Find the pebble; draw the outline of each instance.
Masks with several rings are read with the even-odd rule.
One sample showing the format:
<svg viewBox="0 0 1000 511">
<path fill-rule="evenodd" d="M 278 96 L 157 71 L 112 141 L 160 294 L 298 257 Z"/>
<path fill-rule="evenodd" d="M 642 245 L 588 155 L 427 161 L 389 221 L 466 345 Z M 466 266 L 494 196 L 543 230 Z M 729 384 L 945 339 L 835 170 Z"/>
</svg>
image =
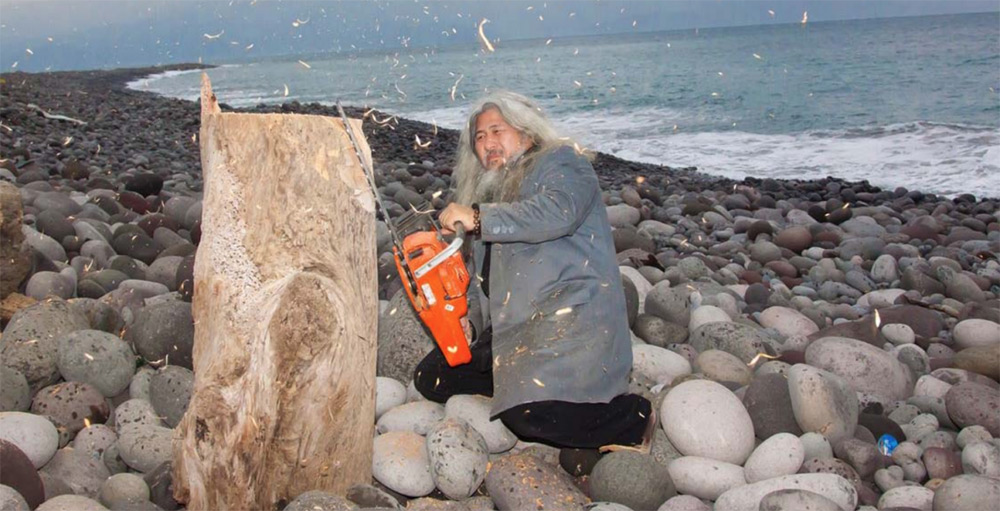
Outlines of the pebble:
<svg viewBox="0 0 1000 511">
<path fill-rule="evenodd" d="M 31 511 L 31 508 L 21 494 L 16 490 L 8 486 L 0 484 L 0 509 L 7 511 Z"/>
<path fill-rule="evenodd" d="M 94 457 L 86 452 L 67 447 L 59 450 L 41 470 L 46 473 L 65 482 L 76 494 L 92 498 L 96 497 L 103 482 L 110 477 L 110 473 L 100 459 Z"/>
<path fill-rule="evenodd" d="M 589 501 L 586 495 L 578 489 L 569 475 L 531 455 L 522 454 L 504 456 L 493 462 L 485 479 L 485 484 L 487 491 L 500 511 L 515 511 L 540 508 L 551 511 L 576 511 Z"/>
<path fill-rule="evenodd" d="M 730 382 L 743 386 L 748 385 L 751 381 L 753 374 L 750 368 L 734 355 L 718 350 L 706 350 L 698 355 L 695 364 L 704 375 L 714 381 L 722 383 Z"/>
<path fill-rule="evenodd" d="M 664 399 L 660 409 L 661 423 L 671 443 L 682 453 L 689 456 L 700 456 L 740 465 L 747 459 L 754 447 L 754 435 L 753 424 L 749 415 L 741 402 L 730 390 L 718 383 L 706 380 L 690 380 L 673 387 Z"/>
<path fill-rule="evenodd" d="M 393 431 L 375 437 L 373 455 L 373 477 L 391 490 L 410 497 L 420 497 L 430 494 L 435 487 L 424 437 L 411 431 Z"/>
<path fill-rule="evenodd" d="M 683 494 L 714 501 L 721 495 L 730 489 L 747 484 L 743 467 L 730 463 L 697 456 L 683 456 L 670 462 L 668 469 L 670 477 L 677 491 Z"/>
<path fill-rule="evenodd" d="M 632 509 L 654 509 L 676 494 L 670 474 L 667 469 L 657 463 L 652 457 L 634 452 L 623 451 L 610 453 L 601 458 L 595 466 L 590 476 L 590 497 L 596 501 L 605 501 L 620 504 Z"/>
<path fill-rule="evenodd" d="M 472 395 L 455 395 L 449 399 L 445 405 L 445 416 L 449 418 L 455 418 L 463 420 L 481 434 L 485 440 L 490 453 L 497 453 L 504 452 L 512 448 L 517 443 L 517 437 L 498 419 L 490 420 L 490 409 L 492 405 L 492 399 L 484 396 Z"/>
<path fill-rule="evenodd" d="M 768 438 L 754 449 L 744 466 L 746 480 L 749 484 L 776 477 L 797 473 L 805 459 L 805 450 L 802 442 L 798 436 L 788 433 L 779 433 Z"/>
<path fill-rule="evenodd" d="M 31 397 L 31 390 L 24 376 L 17 370 L 6 366 L 0 365 L 0 412 L 9 411 L 26 411 L 30 407 Z"/>
<path fill-rule="evenodd" d="M 173 430 L 161 426 L 137 424 L 128 426 L 119 430 L 119 439 L 117 443 L 120 457 L 129 467 L 140 472 L 146 473 L 155 469 L 163 463 L 172 459 L 172 440 Z"/>
<path fill-rule="evenodd" d="M 93 424 L 79 431 L 70 446 L 79 451 L 85 452 L 97 458 L 101 458 L 106 450 L 117 441 L 117 435 L 114 430 L 104 424 Z"/>
<path fill-rule="evenodd" d="M 967 348 L 982 347 L 1000 345 L 1000 324 L 983 319 L 966 319 L 957 323 L 953 328 L 952 335 L 956 346 L 959 350 Z"/>
<path fill-rule="evenodd" d="M 858 401 L 855 393 L 844 379 L 830 372 L 803 364 L 796 364 L 789 370 L 788 383 L 793 412 L 798 424 L 803 431 L 819 433 L 833 442 L 850 437 L 853 433 L 858 421 Z"/>
<path fill-rule="evenodd" d="M 135 369 L 135 357 L 129 345 L 116 335 L 97 330 L 79 330 L 61 337 L 58 342 L 59 355 L 58 362 L 59 371 L 67 381 L 76 381 L 90 384 L 106 397 L 116 396 L 123 392 L 130 384 Z"/>
<path fill-rule="evenodd" d="M 844 379 L 853 390 L 869 393 L 892 400 L 904 400 L 912 395 L 915 379 L 910 370 L 890 354 L 862 341 L 841 337 L 824 337 L 814 341 L 807 347 L 805 361 L 810 365 L 836 374 Z"/>
<path fill-rule="evenodd" d="M 53 424 L 48 420 L 38 415 L 21 412 L 12 411 L 8 412 L 0 412 L 0 438 L 14 445 L 28 457 L 36 469 L 41 468 L 53 457 L 59 446 L 59 434 Z"/>
<path fill-rule="evenodd" d="M 753 423 L 755 433 L 758 438 L 768 438 L 779 433 L 790 433 L 794 435 L 801 435 L 802 431 L 797 422 L 793 410 L 787 377 L 783 374 L 774 373 L 768 374 L 759 374 L 751 381 L 743 397 L 743 402 L 747 409 Z"/>
<path fill-rule="evenodd" d="M 768 308 L 761 313 L 760 318 L 760 324 L 766 328 L 774 328 L 787 337 L 791 337 L 795 336 L 806 337 L 818 331 L 819 327 L 810 319 L 798 311 L 785 307 L 775 306 Z"/>
<path fill-rule="evenodd" d="M 136 353 L 148 361 L 163 362 L 192 369 L 192 351 L 194 339 L 194 324 L 191 312 L 191 304 L 178 301 L 169 301 L 141 308 L 136 314 L 134 321 L 125 334 L 125 340 L 131 343 Z"/>
<path fill-rule="evenodd" d="M 392 431 L 411 431 L 424 436 L 440 422 L 445 417 L 445 408 L 440 404 L 429 401 L 419 401 L 400 405 L 384 413 L 375 425 L 379 435 Z"/>
<path fill-rule="evenodd" d="M 35 511 L 108 511 L 108 509 L 92 498 L 78 495 L 60 495 L 48 500 L 35 509 Z"/>
<path fill-rule="evenodd" d="M 376 421 L 387 411 L 400 405 L 406 402 L 406 387 L 398 381 L 390 378 L 380 376 L 376 378 L 376 395 L 375 418 Z"/>
<path fill-rule="evenodd" d="M 110 414 L 110 407 L 105 397 L 94 387 L 86 383 L 76 382 L 65 382 L 42 389 L 35 395 L 31 408 L 31 413 L 47 416 L 54 422 L 61 435 L 60 446 L 65 445 L 82 429 L 88 424 L 104 423 Z"/>
<path fill-rule="evenodd" d="M 283 511 L 351 511 L 358 509 L 356 505 L 344 497 L 328 492 L 317 490 L 313 490 L 302 493 L 286 505 Z"/>
<path fill-rule="evenodd" d="M 32 390 L 36 391 L 58 381 L 59 375 L 57 363 L 58 339 L 65 335 L 77 330 L 86 329 L 90 327 L 87 317 L 63 300 L 46 300 L 17 311 L 4 329 L 0 342 L 0 358 L 5 366 L 18 370 L 26 379 Z"/>
<path fill-rule="evenodd" d="M 169 365 L 162 368 L 152 375 L 150 379 L 150 402 L 158 415 L 162 418 L 166 425 L 172 428 L 177 426 L 187 410 L 192 395 L 194 384 L 194 373 L 185 367 L 173 365 Z"/>
<path fill-rule="evenodd" d="M 683 356 L 662 347 L 651 345 L 632 345 L 633 371 L 659 384 L 669 384 L 678 377 L 691 374 L 692 370 L 691 363 Z"/>
<path fill-rule="evenodd" d="M 140 476 L 129 473 L 121 473 L 110 476 L 101 486 L 98 495 L 98 501 L 103 505 L 111 509 L 124 507 L 141 502 L 148 501 L 150 497 L 150 491 L 148 485 Z"/>
<path fill-rule="evenodd" d="M 1000 446 L 987 442 L 977 442 L 966 446 L 961 450 L 961 471 L 966 473 L 980 475 L 996 479 L 1000 479 Z"/>
<path fill-rule="evenodd" d="M 954 423 L 961 428 L 976 425 L 983 426 L 993 437 L 1000 437 L 1000 416 L 997 412 L 1000 408 L 1000 392 L 981 384 L 970 382 L 956 384 L 946 393 L 945 400 L 948 414 Z"/>
<path fill-rule="evenodd" d="M 479 487 L 486 476 L 489 452 L 486 442 L 482 435 L 462 419 L 449 418 L 435 424 L 427 434 L 426 444 L 432 477 L 437 488 L 447 497 L 454 500 L 460 500 L 470 497 Z"/>
<path fill-rule="evenodd" d="M 997 502 L 1000 502 L 1000 480 L 976 475 L 964 474 L 952 478 L 943 483 L 934 493 L 933 500 L 933 511 L 970 510 L 983 510 L 995 508 Z"/>
<path fill-rule="evenodd" d="M 783 476 L 745 485 L 729 490 L 716 500 L 714 511 L 757 511 L 763 498 L 774 491 L 796 489 L 809 491 L 820 495 L 834 502 L 843 510 L 852 510 L 856 508 L 858 503 L 858 495 L 852 483 L 840 476 L 833 474 L 814 473 L 816 474 L 799 474 Z"/>
</svg>

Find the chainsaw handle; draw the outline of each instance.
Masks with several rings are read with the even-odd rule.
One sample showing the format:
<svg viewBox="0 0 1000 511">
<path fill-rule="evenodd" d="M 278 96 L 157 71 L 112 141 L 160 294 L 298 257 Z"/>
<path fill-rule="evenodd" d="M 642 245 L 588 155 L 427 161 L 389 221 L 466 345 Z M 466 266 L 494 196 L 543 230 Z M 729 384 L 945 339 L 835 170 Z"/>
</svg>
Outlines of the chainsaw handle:
<svg viewBox="0 0 1000 511">
<path fill-rule="evenodd" d="M 464 243 L 466 236 L 466 227 L 460 222 L 455 223 L 456 234 L 454 240 L 443 250 L 426 263 L 418 268 L 414 272 L 414 277 L 418 279 L 422 277 L 459 251 Z"/>
</svg>

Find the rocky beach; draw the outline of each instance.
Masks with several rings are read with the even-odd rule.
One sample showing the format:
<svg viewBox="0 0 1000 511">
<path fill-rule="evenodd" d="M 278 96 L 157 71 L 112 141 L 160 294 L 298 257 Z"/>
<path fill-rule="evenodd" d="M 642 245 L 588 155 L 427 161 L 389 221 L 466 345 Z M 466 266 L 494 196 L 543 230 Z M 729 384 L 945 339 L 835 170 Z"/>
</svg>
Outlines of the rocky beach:
<svg viewBox="0 0 1000 511">
<path fill-rule="evenodd" d="M 434 345 L 401 291 L 385 224 L 378 223 L 379 316 L 373 484 L 355 486 L 345 496 L 310 490 L 288 503 L 285 510 L 407 509 L 456 511 L 546 509 L 619 511 L 1000 510 L 1000 199 L 1000 190 L 950 197 L 829 178 L 813 181 L 717 178 L 686 168 L 640 164 L 599 153 L 594 161 L 614 235 L 633 339 L 632 391 L 649 397 L 660 420 L 651 453 L 619 452 L 603 455 L 519 441 L 500 421 L 489 421 L 490 398 L 460 395 L 442 405 L 424 399 L 412 385 L 413 368 Z M 0 291 L 3 329 L 0 349 L 0 510 L 180 510 L 171 493 L 171 441 L 192 393 L 193 269 L 201 231 L 203 183 L 198 148 L 199 104 L 126 89 L 125 84 L 148 74 L 191 67 L 0 75 Z M 363 118 L 380 191 L 393 218 L 426 201 L 439 209 L 448 203 L 457 131 L 350 106 L 348 116 Z M 240 110 L 337 116 L 334 106 L 293 102 Z"/>
</svg>

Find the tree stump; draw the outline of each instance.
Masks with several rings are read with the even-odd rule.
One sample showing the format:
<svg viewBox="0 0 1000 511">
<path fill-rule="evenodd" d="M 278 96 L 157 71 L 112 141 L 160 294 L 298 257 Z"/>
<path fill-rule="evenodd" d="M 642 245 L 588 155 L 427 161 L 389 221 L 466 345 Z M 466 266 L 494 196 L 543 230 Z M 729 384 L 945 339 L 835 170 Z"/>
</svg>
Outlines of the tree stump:
<svg viewBox="0 0 1000 511">
<path fill-rule="evenodd" d="M 174 494 L 192 510 L 276 509 L 306 490 L 317 489 L 343 494 L 352 485 L 370 482 L 374 426 L 377 300 L 374 201 L 358 159 L 340 119 L 307 115 L 221 113 L 206 74 L 202 79 L 200 146 L 205 185 L 202 236 L 195 263 L 193 313 L 196 327 L 193 360 L 196 381 L 188 411 L 174 432 Z M 363 138 L 360 119 L 350 121 L 369 163 L 370 150 Z"/>
</svg>

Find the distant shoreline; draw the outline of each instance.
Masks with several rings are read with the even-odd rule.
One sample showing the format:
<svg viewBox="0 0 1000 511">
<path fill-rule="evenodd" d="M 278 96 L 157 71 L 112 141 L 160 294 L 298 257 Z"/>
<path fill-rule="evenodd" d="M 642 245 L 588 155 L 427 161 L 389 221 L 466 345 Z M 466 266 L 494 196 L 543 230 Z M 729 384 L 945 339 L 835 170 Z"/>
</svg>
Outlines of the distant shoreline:
<svg viewBox="0 0 1000 511">
<path fill-rule="evenodd" d="M 695 167 L 680 168 L 626 160 L 606 153 L 596 152 L 594 167 L 601 179 L 602 189 L 615 189 L 627 185 L 633 186 L 651 175 L 669 174 L 682 191 L 731 190 L 740 185 L 755 187 L 766 186 L 783 190 L 782 195 L 807 197 L 797 189 L 803 186 L 810 189 L 836 182 L 836 188 L 855 187 L 875 193 L 888 190 L 864 181 L 849 181 L 841 178 L 809 179 L 804 180 L 762 177 L 749 177 L 739 180 L 703 173 Z M 9 87 L 20 77 L 33 77 L 70 82 L 79 88 L 110 91 L 127 95 L 142 95 L 158 101 L 192 103 L 191 101 L 166 97 L 152 92 L 130 89 L 125 86 L 130 82 L 166 72 L 217 68 L 214 64 L 183 63 L 175 65 L 83 71 L 65 71 L 34 73 L 22 72 L 7 72 L 0 74 Z M 419 162 L 423 159 L 430 159 L 441 165 L 451 165 L 459 132 L 445 128 L 436 128 L 438 141 L 431 150 L 415 151 L 412 146 L 413 134 L 422 134 L 425 141 L 431 125 L 424 122 L 396 117 L 399 125 L 396 129 L 381 136 L 372 130 L 372 123 L 366 123 L 366 132 L 376 158 L 380 156 L 385 160 Z M 285 103 L 232 109 L 243 112 L 281 112 L 326 115 L 336 115 L 334 108 L 316 103 L 304 104 L 293 101 Z M 914 190 L 908 190 L 903 183 L 898 183 L 897 192 L 904 189 L 903 195 L 915 193 L 921 196 L 947 198 Z M 997 199 L 963 194 L 954 198 L 979 201 Z M 349 115 L 359 115 L 360 107 L 347 108 Z M 195 150 L 194 161 L 198 159 Z M 399 137 L 405 134 L 408 138 Z"/>
</svg>

